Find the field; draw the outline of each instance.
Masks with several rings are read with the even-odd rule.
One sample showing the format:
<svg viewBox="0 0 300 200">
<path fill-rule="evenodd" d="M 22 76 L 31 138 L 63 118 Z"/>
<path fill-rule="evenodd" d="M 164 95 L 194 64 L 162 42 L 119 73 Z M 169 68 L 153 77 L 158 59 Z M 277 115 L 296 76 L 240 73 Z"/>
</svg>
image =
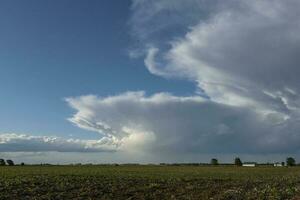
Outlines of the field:
<svg viewBox="0 0 300 200">
<path fill-rule="evenodd" d="M 290 168 L 282 167 L 261 167 L 251 168 L 227 166 L 210 167 L 196 166 L 18 166 L 10 167 L 0 167 L 0 199 L 91 199 L 226 199 L 230 200 L 239 199 L 296 199 L 300 192 L 300 167 L 294 167 Z"/>
</svg>

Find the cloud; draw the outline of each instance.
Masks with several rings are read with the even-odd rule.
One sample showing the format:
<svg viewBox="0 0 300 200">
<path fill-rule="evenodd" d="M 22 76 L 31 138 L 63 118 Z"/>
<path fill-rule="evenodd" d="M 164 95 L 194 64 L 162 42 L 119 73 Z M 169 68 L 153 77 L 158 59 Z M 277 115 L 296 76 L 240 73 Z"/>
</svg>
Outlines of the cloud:
<svg viewBox="0 0 300 200">
<path fill-rule="evenodd" d="M 207 18 L 210 12 L 214 12 L 212 11 L 215 10 L 215 3 L 221 0 L 218 0 L 153 0 L 132 0 L 132 5 L 131 7 L 132 13 L 131 17 L 129 21 L 131 25 L 132 33 L 139 41 L 143 42 L 147 41 L 156 42 L 161 44 L 164 39 L 168 39 L 169 33 L 172 33 L 172 36 L 178 36 L 190 26 L 198 23 L 199 19 L 203 20 Z M 159 18 L 159 21 L 156 20 Z"/>
<path fill-rule="evenodd" d="M 299 125 L 290 119 L 283 120 L 280 114 L 276 114 L 262 115 L 253 110 L 246 107 L 239 107 L 217 103 L 212 101 L 198 96 L 184 97 L 180 97 L 165 93 L 158 93 L 147 97 L 144 92 L 128 92 L 119 95 L 106 97 L 88 96 L 84 96 L 67 99 L 68 104 L 77 111 L 69 120 L 77 126 L 84 129 L 96 131 L 107 137 L 115 138 L 120 144 L 120 150 L 131 152 L 145 152 L 151 154 L 159 154 L 156 156 L 196 153 L 267 153 L 290 152 L 298 151 L 300 136 L 296 133 L 299 129 Z"/>
<path fill-rule="evenodd" d="M 118 149 L 118 145 L 113 139 L 109 138 L 104 138 L 97 140 L 89 140 L 69 139 L 65 139 L 57 137 L 43 136 L 33 136 L 22 134 L 6 133 L 8 134 L 0 134 L 0 152 L 46 152 L 50 151 L 61 152 L 113 152 Z"/>
<path fill-rule="evenodd" d="M 299 148 L 298 144 L 299 139 L 300 99 L 299 95 L 300 85 L 298 79 L 300 59 L 298 55 L 300 51 L 300 25 L 298 21 L 300 5 L 299 1 L 261 0 L 248 1 L 244 0 L 213 1 L 203 0 L 169 0 L 155 1 L 133 0 L 132 9 L 132 16 L 130 20 L 133 36 L 138 39 L 140 46 L 138 52 L 144 52 L 146 66 L 150 73 L 163 77 L 187 79 L 196 82 L 200 91 L 204 91 L 207 98 L 203 98 L 196 95 L 189 97 L 181 97 L 163 93 L 146 96 L 144 92 L 130 92 L 110 97 L 84 96 L 67 99 L 68 104 L 78 112 L 69 120 L 80 128 L 98 132 L 105 137 L 111 137 L 120 142 L 123 150 L 135 150 L 151 152 L 163 152 L 169 154 L 197 152 L 208 153 L 264 153 L 297 152 Z M 139 133 L 139 137 L 132 137 L 133 132 Z M 131 147 L 127 146 L 125 140 L 128 144 L 135 143 Z M 135 138 L 129 143 L 127 138 Z"/>
<path fill-rule="evenodd" d="M 298 66 L 300 62 L 298 55 L 300 50 L 300 39 L 299 35 L 300 27 L 298 20 L 300 4 L 297 0 L 286 1 L 274 0 L 263 1 L 259 0 L 249 1 L 239 0 L 219 1 L 193 0 L 183 1 L 179 0 L 147 1 L 135 0 L 132 7 L 133 11 L 131 22 L 134 32 L 135 36 L 141 38 L 146 53 L 145 64 L 150 72 L 158 76 L 184 78 L 198 82 L 198 86 L 214 101 L 219 103 L 242 106 L 251 106 L 255 109 L 268 113 L 277 112 L 287 114 L 292 110 L 298 110 L 299 104 L 299 95 L 300 84 L 298 80 L 299 71 Z M 174 26 L 179 29 L 184 29 L 184 32 L 178 31 L 171 32 L 167 30 Z M 176 15 L 185 20 L 175 20 Z M 168 23 L 163 19 L 167 19 Z"/>
</svg>

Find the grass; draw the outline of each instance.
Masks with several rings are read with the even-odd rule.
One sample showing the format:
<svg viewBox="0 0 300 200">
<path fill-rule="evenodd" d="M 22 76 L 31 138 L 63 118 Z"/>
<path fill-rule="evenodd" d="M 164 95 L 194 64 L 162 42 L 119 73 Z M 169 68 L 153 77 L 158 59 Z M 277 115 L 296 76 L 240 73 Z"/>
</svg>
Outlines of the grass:
<svg viewBox="0 0 300 200">
<path fill-rule="evenodd" d="M 12 167 L 0 167 L 0 199 L 226 199 L 230 200 L 239 199 L 293 199 L 300 193 L 300 167 L 294 167 L 290 168 L 282 167 L 261 167 L 251 168 L 227 166 L 226 167 L 180 166 L 16 166 Z"/>
</svg>

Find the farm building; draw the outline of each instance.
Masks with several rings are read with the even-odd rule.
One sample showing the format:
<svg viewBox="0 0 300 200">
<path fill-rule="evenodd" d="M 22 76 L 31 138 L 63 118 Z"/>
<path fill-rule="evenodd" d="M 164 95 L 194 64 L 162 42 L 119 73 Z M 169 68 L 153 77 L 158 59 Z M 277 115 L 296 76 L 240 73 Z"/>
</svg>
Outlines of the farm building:
<svg viewBox="0 0 300 200">
<path fill-rule="evenodd" d="M 244 162 L 242 166 L 247 167 L 255 167 L 256 165 L 256 163 L 254 162 L 245 162 L 245 164 Z"/>
</svg>

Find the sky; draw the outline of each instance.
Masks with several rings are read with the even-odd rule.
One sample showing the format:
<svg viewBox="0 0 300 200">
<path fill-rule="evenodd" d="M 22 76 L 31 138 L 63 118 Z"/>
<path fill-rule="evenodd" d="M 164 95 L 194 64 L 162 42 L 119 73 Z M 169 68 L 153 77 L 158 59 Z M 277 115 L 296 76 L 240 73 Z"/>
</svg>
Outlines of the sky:
<svg viewBox="0 0 300 200">
<path fill-rule="evenodd" d="M 297 160 L 300 147 L 300 83 L 299 79 L 300 27 L 299 16 L 300 2 L 296 0 L 227 0 L 126 0 L 118 1 L 104 0 L 100 1 L 60 0 L 1 0 L 0 8 L 0 157 L 13 159 L 17 162 L 36 163 L 115 163 L 208 162 L 214 156 L 222 162 L 232 162 L 236 155 L 245 161 L 274 162 L 284 161 L 287 156 L 294 156 Z"/>
</svg>

